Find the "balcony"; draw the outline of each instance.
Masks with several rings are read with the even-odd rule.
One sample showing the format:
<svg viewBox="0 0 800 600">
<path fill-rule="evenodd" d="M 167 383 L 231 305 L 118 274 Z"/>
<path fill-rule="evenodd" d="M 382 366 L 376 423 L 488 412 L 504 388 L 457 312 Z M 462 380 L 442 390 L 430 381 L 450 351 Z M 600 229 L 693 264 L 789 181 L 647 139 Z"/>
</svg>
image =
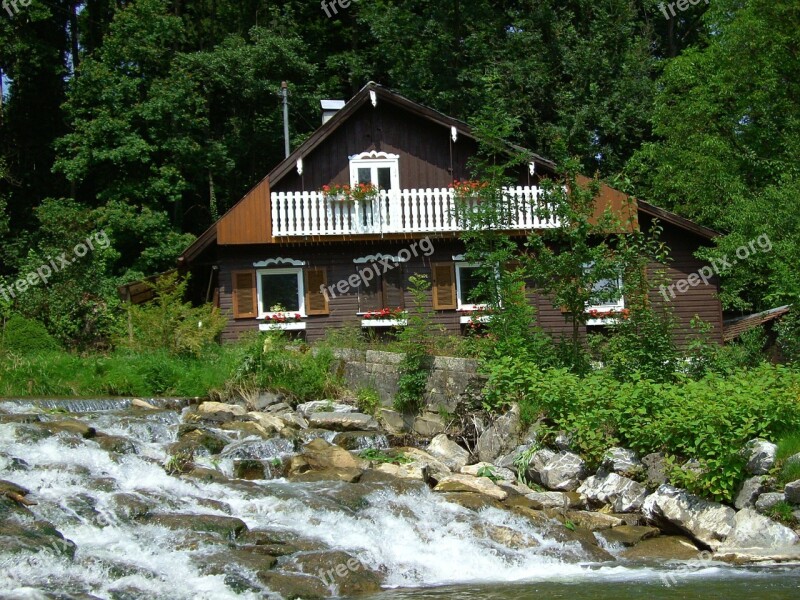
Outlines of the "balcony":
<svg viewBox="0 0 800 600">
<path fill-rule="evenodd" d="M 320 192 L 275 192 L 271 194 L 272 237 L 310 236 L 337 236 L 449 232 L 458 232 L 464 230 L 464 219 L 459 216 L 453 188 L 436 188 L 393 191 L 381 191 L 377 197 L 363 201 L 331 199 Z M 541 193 L 539 187 L 518 187 L 505 189 L 508 212 L 503 230 L 524 230 L 552 228 L 559 226 L 555 217 L 543 219 L 536 215 Z"/>
</svg>

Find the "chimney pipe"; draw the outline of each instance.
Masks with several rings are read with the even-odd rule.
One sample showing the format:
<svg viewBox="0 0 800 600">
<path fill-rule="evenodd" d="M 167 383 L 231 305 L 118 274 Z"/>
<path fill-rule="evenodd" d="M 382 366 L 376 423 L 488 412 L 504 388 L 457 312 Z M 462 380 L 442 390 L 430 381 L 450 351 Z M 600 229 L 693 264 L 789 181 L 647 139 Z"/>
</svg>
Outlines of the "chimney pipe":
<svg viewBox="0 0 800 600">
<path fill-rule="evenodd" d="M 282 80 L 281 84 L 281 88 L 283 108 L 283 121 L 284 135 L 285 157 L 288 157 L 290 153 L 289 128 L 288 105 L 288 95 L 287 82 Z"/>
</svg>

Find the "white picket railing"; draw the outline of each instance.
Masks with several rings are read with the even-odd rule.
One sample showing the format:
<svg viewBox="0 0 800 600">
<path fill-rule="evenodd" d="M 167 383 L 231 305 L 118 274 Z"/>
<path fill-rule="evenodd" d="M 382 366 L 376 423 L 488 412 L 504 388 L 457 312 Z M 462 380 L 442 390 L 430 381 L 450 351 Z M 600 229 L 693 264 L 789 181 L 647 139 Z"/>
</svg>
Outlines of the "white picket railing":
<svg viewBox="0 0 800 600">
<path fill-rule="evenodd" d="M 452 188 L 429 188 L 394 191 L 383 191 L 375 198 L 363 201 L 331 199 L 319 192 L 275 192 L 270 195 L 273 237 L 400 233 L 457 232 L 464 229 L 464 220 L 460 217 Z M 503 229 L 520 230 L 551 228 L 559 226 L 555 217 L 541 218 L 537 213 L 541 191 L 538 187 L 518 186 L 504 190 L 508 212 L 501 219 Z"/>
</svg>

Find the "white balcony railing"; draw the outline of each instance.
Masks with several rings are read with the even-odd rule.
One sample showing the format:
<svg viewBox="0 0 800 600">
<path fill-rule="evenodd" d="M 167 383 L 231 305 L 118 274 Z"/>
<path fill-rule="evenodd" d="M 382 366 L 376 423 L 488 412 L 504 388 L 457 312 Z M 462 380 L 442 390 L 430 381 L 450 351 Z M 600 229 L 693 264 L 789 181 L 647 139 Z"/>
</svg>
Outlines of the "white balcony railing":
<svg viewBox="0 0 800 600">
<path fill-rule="evenodd" d="M 364 201 L 345 201 L 328 198 L 320 192 L 276 192 L 271 194 L 271 209 L 273 236 L 316 236 L 400 233 L 457 232 L 464 229 L 464 221 L 459 216 L 452 188 L 436 188 L 393 191 L 383 191 L 375 198 Z M 541 219 L 536 214 L 541 192 L 538 187 L 519 187 L 505 189 L 508 213 L 504 217 L 504 229 L 519 230 L 550 228 L 559 226 L 554 217 Z"/>
</svg>

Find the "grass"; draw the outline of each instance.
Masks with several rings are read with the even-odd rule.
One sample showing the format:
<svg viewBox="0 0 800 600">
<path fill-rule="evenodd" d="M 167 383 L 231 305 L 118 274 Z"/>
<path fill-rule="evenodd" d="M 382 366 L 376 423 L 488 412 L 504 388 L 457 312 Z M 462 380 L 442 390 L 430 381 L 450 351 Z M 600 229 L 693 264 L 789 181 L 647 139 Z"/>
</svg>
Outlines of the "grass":
<svg viewBox="0 0 800 600">
<path fill-rule="evenodd" d="M 793 526 L 797 523 L 797 519 L 794 516 L 794 507 L 790 504 L 784 501 L 782 501 L 777 503 L 766 511 L 766 515 L 789 526 Z"/>
<path fill-rule="evenodd" d="M 800 432 L 793 432 L 782 437 L 778 442 L 777 459 L 779 470 L 778 479 L 781 484 L 789 483 L 800 479 L 800 460 L 795 460 L 787 463 L 788 458 L 800 453 Z"/>
<path fill-rule="evenodd" d="M 396 452 L 388 453 L 382 450 L 370 448 L 360 452 L 360 457 L 366 460 L 379 463 L 402 464 L 406 464 L 413 461 L 412 459 L 401 452 Z"/>
</svg>

